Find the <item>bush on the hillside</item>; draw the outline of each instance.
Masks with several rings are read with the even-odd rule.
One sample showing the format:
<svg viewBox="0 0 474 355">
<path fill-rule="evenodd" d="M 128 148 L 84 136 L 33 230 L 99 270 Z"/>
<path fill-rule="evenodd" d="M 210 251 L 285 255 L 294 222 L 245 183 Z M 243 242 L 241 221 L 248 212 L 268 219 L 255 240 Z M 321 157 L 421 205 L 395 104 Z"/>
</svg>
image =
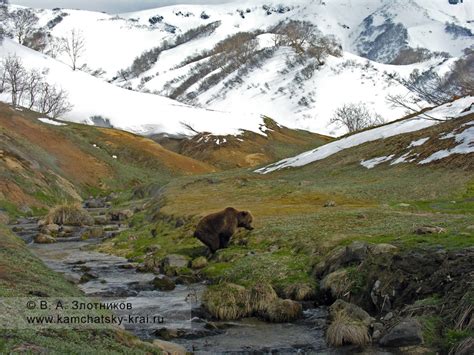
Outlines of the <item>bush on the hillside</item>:
<svg viewBox="0 0 474 355">
<path fill-rule="evenodd" d="M 5 30 L 2 25 L 7 20 L 8 14 L 8 0 L 0 0 L 0 44 L 1 44 L 5 35 Z"/>
<path fill-rule="evenodd" d="M 334 114 L 330 120 L 330 123 L 346 128 L 350 133 L 354 132 L 370 127 L 384 123 L 383 119 L 379 115 L 375 114 L 371 114 L 367 107 L 364 103 L 348 103 L 350 104 L 345 104 L 334 112 Z"/>
<path fill-rule="evenodd" d="M 331 36 L 324 36 L 315 25 L 307 21 L 301 21 L 291 20 L 286 22 L 282 22 L 275 27 L 272 31 L 274 34 L 274 43 L 276 47 L 283 46 L 290 46 L 299 56 L 307 56 L 316 59 L 319 65 L 323 65 L 326 57 L 329 55 L 340 57 L 342 54 L 342 47 L 335 37 Z"/>
<path fill-rule="evenodd" d="M 26 70 L 21 59 L 15 55 L 9 55 L 0 62 L 0 91 L 10 95 L 10 103 L 16 107 L 20 106 L 35 110 L 50 117 L 55 118 L 63 115 L 71 110 L 73 106 L 69 103 L 67 92 L 61 88 L 55 85 L 49 84 L 43 74 L 37 70 Z"/>
<path fill-rule="evenodd" d="M 118 75 L 126 80 L 136 77 L 151 69 L 156 62 L 163 51 L 168 50 L 195 39 L 209 35 L 219 27 L 221 23 L 220 21 L 210 23 L 189 30 L 183 34 L 176 37 L 172 42 L 164 41 L 161 45 L 144 52 L 136 58 L 128 69 L 120 71 Z"/>
<path fill-rule="evenodd" d="M 80 205 L 74 204 L 64 204 L 56 207 L 51 210 L 46 217 L 46 223 L 49 224 L 65 225 L 78 226 L 93 225 L 94 220 Z"/>
</svg>

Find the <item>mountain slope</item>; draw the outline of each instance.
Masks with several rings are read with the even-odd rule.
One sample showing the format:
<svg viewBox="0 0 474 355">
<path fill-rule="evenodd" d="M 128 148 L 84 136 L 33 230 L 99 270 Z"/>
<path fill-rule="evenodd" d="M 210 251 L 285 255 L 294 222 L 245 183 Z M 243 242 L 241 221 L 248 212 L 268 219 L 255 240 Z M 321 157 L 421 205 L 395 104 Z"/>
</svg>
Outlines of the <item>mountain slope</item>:
<svg viewBox="0 0 474 355">
<path fill-rule="evenodd" d="M 114 127 L 137 133 L 155 133 L 164 132 L 172 134 L 189 134 L 193 132 L 182 123 L 192 126 L 195 130 L 213 132 L 217 134 L 236 134 L 242 129 L 259 132 L 259 125 L 263 123 L 259 115 L 255 114 L 244 115 L 212 110 L 199 109 L 163 97 L 126 90 L 103 81 L 83 72 L 73 71 L 66 65 L 42 54 L 20 45 L 6 38 L 0 49 L 0 56 L 16 55 L 21 59 L 27 68 L 35 68 L 44 71 L 49 82 L 61 86 L 68 92 L 70 102 L 74 105 L 73 110 L 63 117 L 69 121 L 93 124 L 91 117 L 98 116 L 109 120 Z M 8 101 L 8 96 L 4 93 L 0 98 Z"/>
<path fill-rule="evenodd" d="M 90 107 L 67 117 L 76 120 L 96 114 L 109 118 L 119 127 L 143 133 L 192 133 L 180 125 L 181 121 L 191 122 L 199 132 L 208 131 L 217 134 L 233 134 L 241 128 L 258 132 L 260 121 L 257 115 L 267 115 L 287 127 L 334 135 L 345 134 L 344 129 L 328 124 L 333 112 L 343 104 L 364 101 L 372 112 L 380 114 L 388 122 L 405 115 L 404 109 L 389 107 L 385 98 L 390 94 L 408 95 L 408 91 L 386 73 L 395 73 L 405 77 L 415 69 L 447 72 L 464 49 L 473 45 L 472 3 L 450 5 L 447 1 L 427 2 L 415 0 L 406 1 L 336 0 L 328 2 L 296 0 L 287 5 L 265 1 L 231 3 L 212 5 L 176 5 L 119 15 L 115 15 L 75 10 L 37 10 L 41 24 L 49 29 L 54 38 L 65 37 L 72 28 L 82 30 L 87 48 L 81 61 L 89 67 L 88 72 L 100 69 L 105 71 L 102 78 L 125 88 L 172 97 L 189 104 L 212 110 L 234 112 L 230 116 L 222 112 L 196 111 L 194 115 L 181 105 L 156 98 L 100 89 L 89 100 L 97 107 L 101 92 L 116 96 L 119 102 L 136 102 L 141 109 L 135 126 L 130 125 L 128 117 L 138 116 L 120 104 L 117 109 L 105 108 L 94 111 Z M 335 36 L 344 50 L 342 58 L 328 57 L 324 66 L 315 66 L 312 60 L 300 61 L 288 47 L 273 48 L 273 27 L 287 19 L 312 22 L 323 34 Z M 196 77 L 199 68 L 216 58 L 211 52 L 217 43 L 237 32 L 256 32 L 260 53 L 256 66 L 245 66 L 219 77 L 212 77 L 220 72 L 219 66 Z M 117 71 L 129 68 L 136 57 L 159 48 L 152 61 L 140 74 L 124 78 L 117 75 Z M 179 109 L 167 111 L 174 117 L 169 121 L 156 113 L 154 106 L 178 105 Z M 78 107 L 85 104 L 74 94 Z M 67 63 L 64 53 L 57 58 Z M 182 84 L 190 80 L 194 83 L 190 87 Z M 393 62 L 412 65 L 389 65 Z M 446 56 L 454 57 L 446 61 Z"/>
<path fill-rule="evenodd" d="M 174 176 L 211 172 L 216 170 L 212 166 L 170 151 L 150 140 L 124 131 L 86 126 L 49 120 L 40 121 L 41 115 L 26 110 L 18 111 L 5 104 L 0 104 L 0 206 L 11 212 L 23 207 L 36 208 L 49 207 L 64 200 L 79 200 L 83 197 L 103 191 L 127 188 L 150 181 L 160 184 L 168 181 Z"/>
<path fill-rule="evenodd" d="M 371 129 L 345 137 L 310 151 L 306 152 L 294 157 L 285 159 L 258 170 L 257 171 L 264 174 L 281 169 L 295 167 L 300 167 L 326 158 L 343 150 L 358 146 L 367 142 L 381 140 L 404 133 L 417 131 L 437 124 L 441 121 L 467 116 L 472 118 L 474 99 L 473 97 L 466 97 L 433 109 L 406 119 L 402 119 L 396 122 Z M 465 137 L 467 141 L 464 143 L 463 137 L 455 140 L 462 145 L 466 144 L 466 148 L 463 152 L 462 148 L 455 149 L 450 153 L 455 154 L 455 153 L 468 154 L 474 152 L 469 146 L 473 137 Z M 419 160 L 415 158 L 409 156 L 417 153 L 404 152 L 403 158 L 398 156 L 399 162 L 403 162 L 407 159 Z M 380 162 L 389 161 L 395 156 L 391 156 L 380 160 Z M 451 155 L 446 152 L 446 156 Z"/>
</svg>

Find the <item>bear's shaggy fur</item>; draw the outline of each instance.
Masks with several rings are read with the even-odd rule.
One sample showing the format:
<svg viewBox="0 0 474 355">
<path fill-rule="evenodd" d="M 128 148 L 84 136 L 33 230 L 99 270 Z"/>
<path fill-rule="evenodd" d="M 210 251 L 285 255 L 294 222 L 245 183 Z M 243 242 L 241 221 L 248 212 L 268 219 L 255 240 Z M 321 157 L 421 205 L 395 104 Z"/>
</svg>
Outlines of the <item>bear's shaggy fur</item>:
<svg viewBox="0 0 474 355">
<path fill-rule="evenodd" d="M 222 211 L 205 216 L 199 222 L 194 233 L 194 237 L 198 238 L 203 243 L 214 253 L 219 249 L 226 248 L 231 238 L 238 228 L 244 228 L 248 230 L 253 230 L 252 224 L 253 216 L 249 211 L 239 211 L 231 207 L 229 207 Z"/>
</svg>

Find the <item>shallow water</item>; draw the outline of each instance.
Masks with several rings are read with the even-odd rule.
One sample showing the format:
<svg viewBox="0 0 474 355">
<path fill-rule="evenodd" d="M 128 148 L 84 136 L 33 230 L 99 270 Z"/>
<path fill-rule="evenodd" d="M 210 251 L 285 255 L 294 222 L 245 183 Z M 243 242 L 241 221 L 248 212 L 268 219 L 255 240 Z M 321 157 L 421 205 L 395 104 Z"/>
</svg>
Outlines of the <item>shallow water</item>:
<svg viewBox="0 0 474 355">
<path fill-rule="evenodd" d="M 130 263 L 124 258 L 87 250 L 96 241 L 82 241 L 80 242 L 61 242 L 53 244 L 30 244 L 31 250 L 53 270 L 61 273 L 74 282 L 78 282 L 85 271 L 98 278 L 77 285 L 86 295 L 95 296 L 107 301 L 119 300 L 133 304 L 133 315 L 146 316 L 161 315 L 166 321 L 162 324 L 155 323 L 144 325 L 125 324 L 125 327 L 144 340 L 150 340 L 157 337 L 153 333 L 159 328 L 183 329 L 183 337 L 171 340 L 197 353 L 238 353 L 242 354 L 263 353 L 290 353 L 325 352 L 327 348 L 324 339 L 324 327 L 327 314 L 325 308 L 306 309 L 304 318 L 294 323 L 272 324 L 253 318 L 232 322 L 215 322 L 219 327 L 225 329 L 218 331 L 210 331 L 205 328 L 206 322 L 198 318 L 192 310 L 199 305 L 200 296 L 205 288 L 205 284 L 195 284 L 190 286 L 178 285 L 175 290 L 165 292 L 153 290 L 148 283 L 157 276 L 151 273 L 140 273 L 126 267 Z"/>
</svg>

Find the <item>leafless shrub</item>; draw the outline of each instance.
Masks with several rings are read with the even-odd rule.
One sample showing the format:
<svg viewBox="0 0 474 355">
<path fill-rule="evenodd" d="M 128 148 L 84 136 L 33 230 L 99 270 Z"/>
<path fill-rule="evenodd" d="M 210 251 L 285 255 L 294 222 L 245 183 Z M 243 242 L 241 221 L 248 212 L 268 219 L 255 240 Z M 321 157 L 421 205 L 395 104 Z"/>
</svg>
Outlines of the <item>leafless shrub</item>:
<svg viewBox="0 0 474 355">
<path fill-rule="evenodd" d="M 8 15 L 11 24 L 13 37 L 14 36 L 20 44 L 24 44 L 25 39 L 32 35 L 37 29 L 39 19 L 36 15 L 31 9 L 27 8 L 21 8 L 16 10 L 15 10 Z"/>
<path fill-rule="evenodd" d="M 27 70 L 24 66 L 20 58 L 15 55 L 11 55 L 4 58 L 0 63 L 0 92 L 10 93 L 10 101 L 13 106 L 17 107 L 21 106 L 35 110 L 52 118 L 56 118 L 70 111 L 72 107 L 68 100 L 67 92 L 61 88 L 46 82 L 43 74 L 39 71 L 35 69 L 31 70 Z"/>
<path fill-rule="evenodd" d="M 1 44 L 5 35 L 5 30 L 2 25 L 4 23 L 5 23 L 8 17 L 8 7 L 9 1 L 7 0 L 0 0 L 0 44 Z"/>
<path fill-rule="evenodd" d="M 405 108 L 411 112 L 417 112 L 421 110 L 420 102 L 426 102 L 433 105 L 441 105 L 451 101 L 456 98 L 470 95 L 474 95 L 474 50 L 468 49 L 462 57 L 454 63 L 450 71 L 443 76 L 438 75 L 433 69 L 422 72 L 416 69 L 412 72 L 408 78 L 402 78 L 398 75 L 394 74 L 389 74 L 390 78 L 396 81 L 408 89 L 413 96 L 391 95 L 387 96 L 387 101 L 391 103 L 393 106 Z M 425 114 L 423 115 L 427 118 L 435 119 Z"/>
<path fill-rule="evenodd" d="M 76 29 L 72 29 L 67 36 L 61 39 L 62 45 L 61 50 L 69 57 L 70 63 L 71 68 L 75 71 L 78 67 L 78 63 L 79 59 L 83 56 L 85 49 L 85 39 L 81 31 Z"/>
<path fill-rule="evenodd" d="M 379 114 L 371 114 L 367 107 L 364 103 L 351 103 L 349 104 L 345 104 L 334 112 L 334 114 L 330 120 L 330 124 L 335 124 L 341 127 L 347 128 L 350 133 L 358 131 L 363 129 L 385 123 L 383 119 Z"/>
</svg>

